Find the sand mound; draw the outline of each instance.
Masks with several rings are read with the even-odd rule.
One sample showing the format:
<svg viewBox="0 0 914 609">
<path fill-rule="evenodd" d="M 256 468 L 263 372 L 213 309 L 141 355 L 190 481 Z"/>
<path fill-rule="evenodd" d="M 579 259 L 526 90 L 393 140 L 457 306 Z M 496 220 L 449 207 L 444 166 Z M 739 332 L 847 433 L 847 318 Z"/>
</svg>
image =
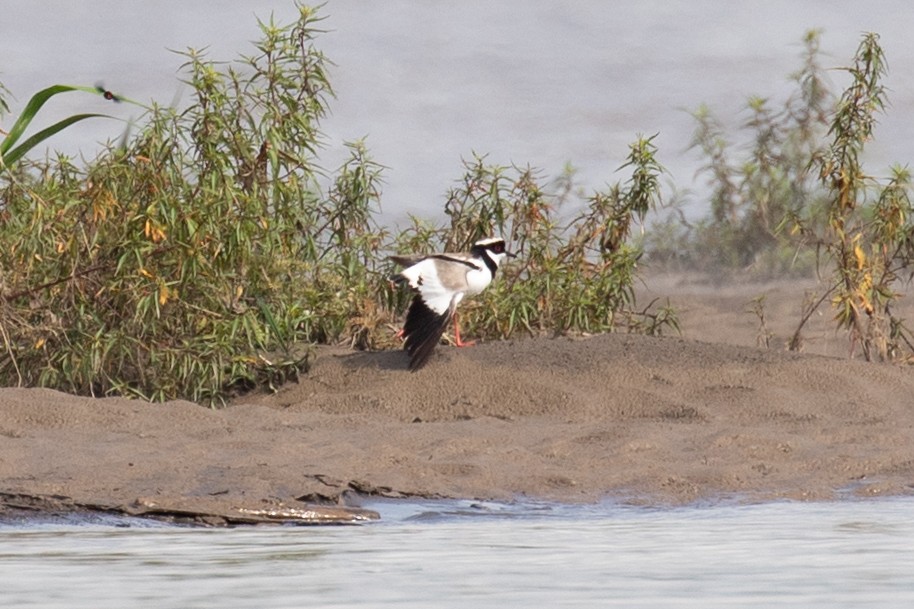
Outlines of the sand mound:
<svg viewBox="0 0 914 609">
<path fill-rule="evenodd" d="M 362 353 L 322 348 L 311 373 L 273 395 L 247 396 L 224 410 L 210 410 L 185 402 L 152 405 L 124 399 L 93 400 L 45 390 L 0 389 L 0 490 L 8 505 L 22 504 L 23 497 L 58 498 L 63 504 L 142 512 L 141 506 L 206 504 L 214 514 L 239 505 L 290 506 L 299 501 L 336 501 L 358 492 L 392 496 L 465 497 L 509 500 L 518 496 L 565 501 L 592 501 L 609 495 L 635 502 L 670 503 L 725 499 L 756 500 L 909 493 L 914 480 L 914 376 L 910 368 L 704 342 L 681 338 L 610 335 L 581 339 L 545 338 L 488 343 L 469 349 L 440 347 L 425 370 L 409 374 L 403 352 Z"/>
</svg>

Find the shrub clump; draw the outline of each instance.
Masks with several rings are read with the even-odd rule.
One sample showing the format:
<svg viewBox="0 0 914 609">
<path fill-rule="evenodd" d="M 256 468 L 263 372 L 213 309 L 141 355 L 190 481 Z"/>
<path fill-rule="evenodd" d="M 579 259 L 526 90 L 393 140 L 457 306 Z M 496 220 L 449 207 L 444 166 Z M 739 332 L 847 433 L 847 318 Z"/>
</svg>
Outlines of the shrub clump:
<svg viewBox="0 0 914 609">
<path fill-rule="evenodd" d="M 85 395 L 130 395 L 156 401 L 179 397 L 216 405 L 236 391 L 274 386 L 307 368 L 310 344 L 344 342 L 362 348 L 396 345 L 393 332 L 408 298 L 386 281 L 392 269 L 385 256 L 396 251 L 460 249 L 486 234 L 502 233 L 523 256 L 477 304 L 466 309 L 467 329 L 484 339 L 524 333 L 609 331 L 618 327 L 655 333 L 676 324 L 670 311 L 636 311 L 632 286 L 641 250 L 630 242 L 631 227 L 659 202 L 658 176 L 661 171 L 650 138 L 637 140 L 624 167 L 632 172 L 629 180 L 579 200 L 570 183 L 549 195 L 534 170 L 493 166 L 476 157 L 444 208 L 449 222 L 437 227 L 420 220 L 394 235 L 377 223 L 382 171 L 361 142 L 348 143 L 349 159 L 333 172 L 323 172 L 317 162 L 322 140 L 319 126 L 333 94 L 327 74 L 328 61 L 314 45 L 320 18 L 313 9 L 298 4 L 299 18 L 287 27 L 263 21 L 256 54 L 225 67 L 190 49 L 184 69 L 194 97 L 186 109 L 150 107 L 137 134 L 80 169 L 65 157 L 0 167 L 0 384 L 50 387 Z M 563 222 L 558 211 L 571 199 L 582 212 Z"/>
<path fill-rule="evenodd" d="M 364 213 L 378 195 L 361 148 L 353 145 L 352 158 L 338 174 L 333 196 L 321 198 L 316 163 L 318 124 L 332 95 L 323 55 L 313 46 L 316 15 L 302 6 L 299 20 L 286 28 L 263 22 L 258 54 L 222 71 L 198 52 L 188 51 L 185 67 L 195 98 L 185 110 L 152 107 L 139 134 L 122 149 L 110 149 L 83 171 L 64 157 L 5 172 L 0 197 L 0 321 L 4 350 L 0 371 L 5 384 L 41 385 L 89 395 L 125 394 L 158 400 L 180 396 L 200 402 L 216 402 L 232 390 L 281 381 L 305 367 L 308 352 L 293 346 L 301 340 L 334 335 L 339 329 L 327 326 L 322 293 L 342 289 L 350 299 L 367 288 L 339 274 L 343 257 L 360 258 L 375 242 L 356 237 L 369 220 Z"/>
</svg>

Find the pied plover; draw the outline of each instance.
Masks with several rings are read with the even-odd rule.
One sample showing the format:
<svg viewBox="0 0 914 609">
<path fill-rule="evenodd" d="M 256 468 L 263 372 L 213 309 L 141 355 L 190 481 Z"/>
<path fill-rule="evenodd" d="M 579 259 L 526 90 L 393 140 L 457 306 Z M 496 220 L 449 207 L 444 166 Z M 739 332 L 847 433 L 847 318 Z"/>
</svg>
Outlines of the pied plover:
<svg viewBox="0 0 914 609">
<path fill-rule="evenodd" d="M 494 237 L 476 241 L 468 253 L 442 253 L 425 256 L 392 256 L 391 260 L 407 268 L 391 278 L 398 283 L 406 283 L 417 292 L 410 305 L 402 332 L 404 347 L 410 356 L 409 369 L 415 371 L 423 367 L 440 339 L 450 320 L 454 319 L 456 346 L 467 346 L 474 343 L 461 341 L 456 315 L 456 307 L 467 296 L 478 294 L 490 284 L 500 264 L 506 256 L 514 257 L 513 253 L 507 252 L 505 239 Z"/>
</svg>

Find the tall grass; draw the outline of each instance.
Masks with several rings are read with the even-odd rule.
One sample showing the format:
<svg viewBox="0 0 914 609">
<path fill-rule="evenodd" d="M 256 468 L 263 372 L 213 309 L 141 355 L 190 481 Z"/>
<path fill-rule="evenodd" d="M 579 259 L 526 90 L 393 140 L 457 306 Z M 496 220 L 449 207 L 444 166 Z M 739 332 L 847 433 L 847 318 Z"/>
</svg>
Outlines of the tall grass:
<svg viewBox="0 0 914 609">
<path fill-rule="evenodd" d="M 216 405 L 235 392 L 278 385 L 308 368 L 310 344 L 343 342 L 361 348 L 397 346 L 393 333 L 408 298 L 386 280 L 392 270 L 385 257 L 392 252 L 464 248 L 478 237 L 502 233 L 523 256 L 464 317 L 468 331 L 484 338 L 546 333 L 607 331 L 619 328 L 657 333 L 676 325 L 670 310 L 637 310 L 632 287 L 641 251 L 629 238 L 633 225 L 659 203 L 659 166 L 651 139 L 638 138 L 623 166 L 630 178 L 581 198 L 569 187 L 553 195 L 535 170 L 489 165 L 483 157 L 467 162 L 462 180 L 449 194 L 442 226 L 419 220 L 394 232 L 378 223 L 382 169 L 362 142 L 348 143 L 349 159 L 333 171 L 320 168 L 321 122 L 333 97 L 326 58 L 316 46 L 321 17 L 314 9 L 298 4 L 299 18 L 288 26 L 262 21 L 255 54 L 230 64 L 217 63 L 198 51 L 187 50 L 184 75 L 194 94 L 188 107 L 178 110 L 153 104 L 123 148 L 107 150 L 83 169 L 62 156 L 35 163 L 21 157 L 16 171 L 0 172 L 0 384 L 48 387 L 86 395 L 131 395 L 151 400 L 183 398 Z"/>
</svg>

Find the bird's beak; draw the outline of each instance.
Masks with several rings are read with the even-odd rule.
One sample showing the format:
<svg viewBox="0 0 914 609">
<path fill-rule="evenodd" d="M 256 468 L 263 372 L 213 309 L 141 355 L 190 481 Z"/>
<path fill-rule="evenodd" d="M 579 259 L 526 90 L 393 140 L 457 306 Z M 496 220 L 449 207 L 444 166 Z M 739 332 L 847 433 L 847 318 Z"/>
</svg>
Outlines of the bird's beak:
<svg viewBox="0 0 914 609">
<path fill-rule="evenodd" d="M 508 257 L 512 258 L 516 258 L 518 254 L 506 251 L 505 250 L 505 255 Z"/>
</svg>

